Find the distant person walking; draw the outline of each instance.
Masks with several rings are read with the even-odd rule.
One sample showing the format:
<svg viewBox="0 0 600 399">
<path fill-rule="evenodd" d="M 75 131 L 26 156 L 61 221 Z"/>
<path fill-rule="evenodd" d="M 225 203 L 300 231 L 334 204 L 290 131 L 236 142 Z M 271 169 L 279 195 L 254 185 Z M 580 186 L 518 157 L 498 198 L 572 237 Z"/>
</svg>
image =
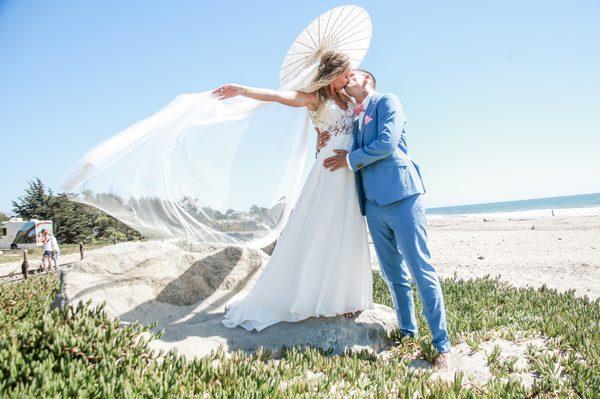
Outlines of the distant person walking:
<svg viewBox="0 0 600 399">
<path fill-rule="evenodd" d="M 41 232 L 42 238 L 41 236 L 41 241 L 43 245 L 43 253 L 41 261 L 41 270 L 44 271 L 48 270 L 51 266 L 52 250 L 52 241 L 48 232 L 46 229 L 42 229 Z"/>
<path fill-rule="evenodd" d="M 58 270 L 59 259 L 60 255 L 60 249 L 56 237 L 45 229 L 41 230 L 42 236 L 42 241 L 44 248 L 44 253 L 42 259 L 42 270 L 44 270 L 52 268 L 52 263 L 54 263 L 54 270 Z M 46 261 L 48 266 L 46 268 Z"/>
<path fill-rule="evenodd" d="M 58 271 L 59 260 L 60 254 L 60 250 L 56 237 L 52 234 L 50 234 L 51 243 L 52 247 L 52 259 L 54 262 L 54 269 Z"/>
</svg>

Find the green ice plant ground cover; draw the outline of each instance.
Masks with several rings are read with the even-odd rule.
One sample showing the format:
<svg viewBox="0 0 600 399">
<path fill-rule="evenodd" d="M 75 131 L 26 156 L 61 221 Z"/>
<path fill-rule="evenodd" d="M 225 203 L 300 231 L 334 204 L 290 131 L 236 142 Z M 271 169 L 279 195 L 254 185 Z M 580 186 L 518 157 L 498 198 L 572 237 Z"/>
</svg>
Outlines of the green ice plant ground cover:
<svg viewBox="0 0 600 399">
<path fill-rule="evenodd" d="M 391 335 L 397 342 L 389 357 L 383 358 L 365 352 L 336 356 L 314 349 L 290 349 L 277 359 L 264 352 L 249 355 L 240 352 L 229 355 L 219 352 L 205 358 L 190 361 L 174 353 L 159 353 L 148 348 L 146 339 L 139 336 L 149 328 L 138 325 L 121 326 L 119 322 L 108 318 L 102 308 L 93 309 L 85 305 L 66 310 L 50 309 L 60 284 L 56 273 L 34 277 L 19 283 L 0 284 L 0 397 L 29 398 L 64 397 L 108 397 L 115 398 L 194 397 L 205 398 L 378 397 L 469 398 L 473 397 L 512 398 L 598 397 L 600 390 L 600 301 L 577 297 L 571 292 L 562 294 L 546 289 L 517 289 L 488 278 L 465 282 L 450 278 L 442 282 L 453 343 L 467 342 L 474 351 L 484 341 L 499 336 L 508 339 L 525 335 L 546 337 L 551 352 L 544 353 L 531 349 L 529 355 L 529 367 L 536 377 L 534 384 L 526 388 L 518 380 L 506 378 L 513 362 L 499 360 L 498 353 L 492 352 L 487 358 L 494 377 L 484 385 L 465 384 L 460 373 L 450 383 L 433 378 L 430 371 L 418 371 L 407 366 L 416 356 L 430 360 L 436 355 L 431 346 L 424 317 L 419 318 L 422 335 L 415 339 L 398 340 L 398 333 Z M 383 279 L 376 273 L 374 284 L 375 301 L 391 306 L 391 301 Z"/>
</svg>

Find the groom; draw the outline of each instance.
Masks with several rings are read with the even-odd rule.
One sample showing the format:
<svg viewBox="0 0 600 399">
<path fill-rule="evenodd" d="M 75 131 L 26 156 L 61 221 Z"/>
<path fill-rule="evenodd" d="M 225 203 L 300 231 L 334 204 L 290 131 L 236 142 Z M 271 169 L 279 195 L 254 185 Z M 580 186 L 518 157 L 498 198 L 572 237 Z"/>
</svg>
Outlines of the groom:
<svg viewBox="0 0 600 399">
<path fill-rule="evenodd" d="M 355 108 L 354 143 L 351 152 L 335 150 L 337 155 L 324 161 L 324 166 L 333 171 L 346 166 L 355 172 L 357 189 L 361 212 L 365 215 L 381 266 L 381 270 L 390 290 L 402 335 L 416 336 L 418 330 L 414 309 L 413 297 L 409 279 L 409 271 L 418 289 L 423 305 L 423 311 L 432 333 L 434 347 L 440 352 L 433 363 L 437 369 L 449 369 L 450 341 L 447 330 L 443 296 L 437 274 L 431 262 L 427 239 L 427 228 L 421 196 L 425 191 L 418 168 L 408 155 L 405 133 L 405 117 L 398 99 L 392 94 L 380 94 L 375 91 L 376 83 L 373 73 L 363 70 L 356 70 L 350 75 L 346 91 L 359 105 Z M 319 134 L 319 147 L 323 146 L 329 139 L 327 131 Z"/>
</svg>

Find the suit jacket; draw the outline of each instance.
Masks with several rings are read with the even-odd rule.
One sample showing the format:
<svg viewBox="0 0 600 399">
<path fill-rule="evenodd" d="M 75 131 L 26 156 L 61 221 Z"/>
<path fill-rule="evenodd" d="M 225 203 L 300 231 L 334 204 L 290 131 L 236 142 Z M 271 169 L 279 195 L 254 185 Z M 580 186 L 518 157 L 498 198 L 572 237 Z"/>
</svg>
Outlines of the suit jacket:
<svg viewBox="0 0 600 399">
<path fill-rule="evenodd" d="M 366 200 L 371 200 L 382 206 L 390 204 L 416 194 L 423 194 L 425 190 L 418 167 L 408 155 L 405 128 L 406 119 L 400 103 L 395 95 L 374 93 L 366 106 L 361 129 L 357 121 L 354 122 L 354 141 L 352 149 L 348 156 L 349 164 L 355 172 L 357 188 L 361 212 L 364 216 Z"/>
</svg>

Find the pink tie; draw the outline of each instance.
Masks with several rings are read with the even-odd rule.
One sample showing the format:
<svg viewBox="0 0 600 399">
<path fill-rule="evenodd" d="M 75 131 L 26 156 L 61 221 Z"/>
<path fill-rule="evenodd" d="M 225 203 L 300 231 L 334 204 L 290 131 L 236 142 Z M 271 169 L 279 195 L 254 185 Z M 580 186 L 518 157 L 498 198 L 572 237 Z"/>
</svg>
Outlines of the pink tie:
<svg viewBox="0 0 600 399">
<path fill-rule="evenodd" d="M 363 104 L 360 104 L 354 108 L 354 112 L 355 116 L 358 116 L 363 112 L 365 108 L 364 108 Z"/>
</svg>

